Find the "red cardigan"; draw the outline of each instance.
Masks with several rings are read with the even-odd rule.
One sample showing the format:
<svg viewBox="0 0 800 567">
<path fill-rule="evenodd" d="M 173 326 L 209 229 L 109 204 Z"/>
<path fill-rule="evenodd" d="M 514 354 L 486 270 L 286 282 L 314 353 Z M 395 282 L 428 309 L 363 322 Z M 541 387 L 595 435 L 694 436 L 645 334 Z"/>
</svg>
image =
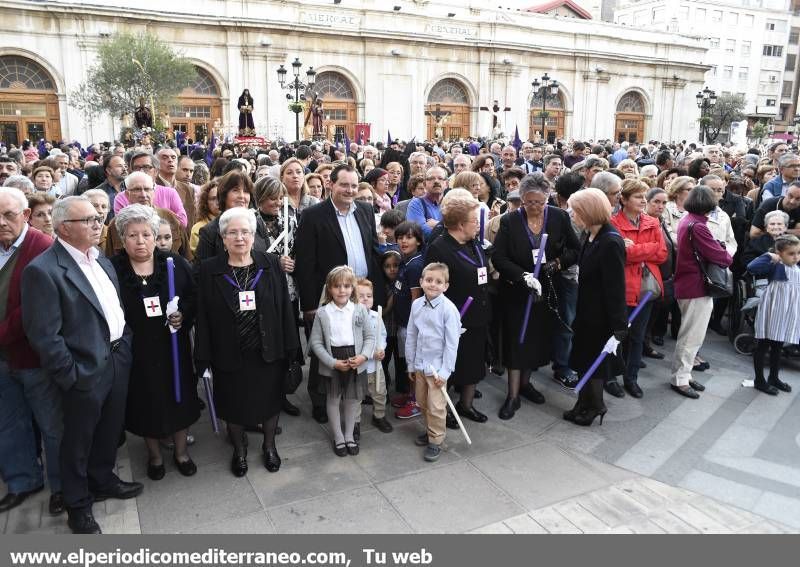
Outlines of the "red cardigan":
<svg viewBox="0 0 800 567">
<path fill-rule="evenodd" d="M 659 267 L 667 258 L 667 251 L 658 219 L 641 213 L 638 227 L 633 225 L 623 211 L 619 212 L 611 217 L 611 221 L 624 239 L 629 239 L 635 243 L 626 248 L 625 280 L 626 288 L 626 305 L 631 306 L 637 306 L 640 297 L 642 274 L 642 264 L 646 263 L 650 271 L 656 278 L 663 292 L 663 284 Z"/>
<path fill-rule="evenodd" d="M 54 241 L 51 237 L 30 226 L 17 254 L 16 263 L 11 277 L 5 319 L 0 322 L 0 344 L 6 351 L 10 369 L 25 369 L 38 368 L 40 364 L 38 356 L 31 347 L 23 330 L 21 308 L 21 278 L 24 268 L 35 258 L 50 247 Z M 47 308 L 47 298 L 43 298 L 42 307 Z"/>
</svg>

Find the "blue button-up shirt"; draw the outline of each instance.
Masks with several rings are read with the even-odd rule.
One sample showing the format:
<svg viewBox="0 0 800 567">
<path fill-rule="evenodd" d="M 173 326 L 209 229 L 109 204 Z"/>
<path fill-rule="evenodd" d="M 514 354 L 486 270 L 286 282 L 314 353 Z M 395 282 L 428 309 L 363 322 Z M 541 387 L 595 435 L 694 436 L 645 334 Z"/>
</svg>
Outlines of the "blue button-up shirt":
<svg viewBox="0 0 800 567">
<path fill-rule="evenodd" d="M 11 258 L 19 247 L 22 245 L 28 230 L 28 223 L 24 224 L 20 235 L 11 245 L 7 250 L 0 244 L 0 269 L 2 269 Z"/>
<path fill-rule="evenodd" d="M 407 330 L 405 353 L 409 371 L 418 371 L 430 376 L 434 369 L 439 377 L 446 380 L 455 369 L 461 326 L 460 316 L 457 307 L 442 294 L 430 301 L 424 295 L 413 302 Z"/>
<path fill-rule="evenodd" d="M 425 223 L 429 219 L 434 219 L 441 222 L 442 216 L 439 204 L 432 201 L 426 196 L 412 198 L 407 209 L 406 220 L 414 222 L 421 226 L 424 237 L 427 239 L 433 229 Z"/>
<path fill-rule="evenodd" d="M 334 209 L 338 223 L 344 239 L 347 255 L 347 263 L 353 270 L 357 277 L 363 278 L 368 276 L 368 265 L 365 253 L 363 240 L 358 223 L 355 216 L 356 207 L 355 203 L 351 203 L 350 208 L 346 214 L 342 214 L 331 201 L 331 205 Z"/>
</svg>

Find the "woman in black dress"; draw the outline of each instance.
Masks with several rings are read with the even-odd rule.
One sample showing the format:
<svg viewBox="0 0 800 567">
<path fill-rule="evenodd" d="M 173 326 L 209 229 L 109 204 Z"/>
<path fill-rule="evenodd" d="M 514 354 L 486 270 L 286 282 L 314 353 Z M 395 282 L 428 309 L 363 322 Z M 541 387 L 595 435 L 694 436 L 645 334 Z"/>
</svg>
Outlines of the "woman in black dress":
<svg viewBox="0 0 800 567">
<path fill-rule="evenodd" d="M 462 326 L 465 330 L 460 337 L 455 373 L 447 382 L 460 390 L 460 401 L 455 405 L 459 414 L 473 421 L 483 423 L 488 417 L 475 409 L 473 403 L 477 384 L 485 377 L 486 371 L 485 363 L 490 313 L 488 298 L 488 258 L 476 239 L 479 231 L 479 202 L 466 189 L 453 189 L 444 198 L 441 205 L 443 221 L 446 230 L 429 245 L 423 263 L 441 262 L 447 265 L 450 273 L 450 284 L 445 294 L 462 312 L 469 297 L 473 300 L 462 316 Z M 450 417 L 449 426 L 453 426 L 455 419 Z"/>
<path fill-rule="evenodd" d="M 504 306 L 503 323 L 503 361 L 508 370 L 508 396 L 499 413 L 501 419 L 511 419 L 520 405 L 520 395 L 537 404 L 545 403 L 544 397 L 530 382 L 531 373 L 551 360 L 552 336 L 558 325 L 558 300 L 553 283 L 558 272 L 575 264 L 580 245 L 566 210 L 546 205 L 550 192 L 550 183 L 540 171 L 524 176 L 519 189 L 523 205 L 517 211 L 501 216 L 499 232 L 495 238 L 492 261 L 500 276 L 500 300 Z M 547 234 L 538 280 L 533 274 L 544 234 Z M 529 299 L 533 295 L 534 300 L 528 318 L 525 334 L 521 337 Z"/>
<path fill-rule="evenodd" d="M 579 281 L 576 317 L 573 323 L 574 336 L 570 365 L 582 378 L 586 373 L 596 358 L 605 348 L 615 353 L 620 342 L 625 340 L 627 333 L 627 310 L 625 292 L 625 246 L 621 236 L 610 222 L 611 207 L 607 197 L 602 191 L 592 188 L 579 191 L 572 195 L 568 202 L 572 211 L 574 224 L 588 233 L 581 250 L 579 262 Z M 603 402 L 603 388 L 606 378 L 622 372 L 624 365 L 615 354 L 610 354 L 580 391 L 578 401 L 572 410 L 564 412 L 563 419 L 588 427 L 599 414 L 602 420 L 607 408 Z"/>
<path fill-rule="evenodd" d="M 275 437 L 282 403 L 284 378 L 299 346 L 295 321 L 284 274 L 276 256 L 252 250 L 257 222 L 254 211 L 236 206 L 219 216 L 219 227 L 226 252 L 202 262 L 198 271 L 198 306 L 195 356 L 199 373 L 209 369 L 213 371 L 217 414 L 227 422 L 230 439 L 234 447 L 230 470 L 238 477 L 245 475 L 248 469 L 244 432 L 245 427 L 263 423 L 263 449 L 267 471 L 276 472 L 280 467 L 281 461 L 275 446 Z"/>
<path fill-rule="evenodd" d="M 147 474 L 151 480 L 160 480 L 166 474 L 158 440 L 168 437 L 174 440 L 174 461 L 181 475 L 192 476 L 197 469 L 187 452 L 187 428 L 199 418 L 200 410 L 191 358 L 189 334 L 196 313 L 196 298 L 191 269 L 187 261 L 178 255 L 156 251 L 156 237 L 160 219 L 152 208 L 139 205 L 128 205 L 116 215 L 116 226 L 125 248 L 111 260 L 118 275 L 126 322 L 133 329 L 133 360 L 128 389 L 125 428 L 132 433 L 144 437 L 149 456 Z M 178 332 L 181 402 L 177 403 L 174 392 L 172 346 L 167 320 Z M 175 267 L 175 293 L 180 298 L 177 312 L 167 317 L 166 312 L 169 299 L 166 258 L 173 258 Z"/>
</svg>

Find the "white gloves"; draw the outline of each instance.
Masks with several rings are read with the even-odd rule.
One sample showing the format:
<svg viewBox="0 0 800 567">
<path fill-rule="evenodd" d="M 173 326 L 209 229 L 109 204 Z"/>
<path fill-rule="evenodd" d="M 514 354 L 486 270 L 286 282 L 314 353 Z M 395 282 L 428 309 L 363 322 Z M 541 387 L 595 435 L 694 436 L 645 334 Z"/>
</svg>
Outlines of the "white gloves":
<svg viewBox="0 0 800 567">
<path fill-rule="evenodd" d="M 492 245 L 492 243 L 486 239 L 484 239 L 481 245 L 482 249 L 485 250 L 489 249 Z"/>
<path fill-rule="evenodd" d="M 532 290 L 538 295 L 541 295 L 542 289 L 541 284 L 538 279 L 535 278 L 532 273 L 526 272 L 523 275 L 523 279 L 527 287 Z"/>
<path fill-rule="evenodd" d="M 178 306 L 179 296 L 175 296 L 172 300 L 169 301 L 166 307 L 165 312 L 167 319 L 171 315 L 179 311 Z M 179 331 L 172 326 L 168 325 L 171 333 L 175 333 Z"/>
<path fill-rule="evenodd" d="M 621 342 L 612 336 L 611 336 L 606 343 L 602 351 L 612 355 L 615 354 L 620 343 Z"/>
</svg>

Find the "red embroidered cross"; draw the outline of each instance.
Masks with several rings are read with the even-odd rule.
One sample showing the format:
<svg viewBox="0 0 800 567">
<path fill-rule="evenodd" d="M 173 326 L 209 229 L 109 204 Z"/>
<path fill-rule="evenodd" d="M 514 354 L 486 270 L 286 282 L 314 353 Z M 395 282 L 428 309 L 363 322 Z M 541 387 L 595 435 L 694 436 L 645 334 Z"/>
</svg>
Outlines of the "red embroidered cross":
<svg viewBox="0 0 800 567">
<path fill-rule="evenodd" d="M 148 307 L 148 309 L 152 310 L 153 313 L 155 313 L 159 306 L 155 304 L 153 300 L 151 300 L 150 305 L 146 307 Z"/>
<path fill-rule="evenodd" d="M 244 299 L 241 299 L 241 302 L 245 304 L 246 307 L 249 307 L 250 303 L 254 300 L 248 295 L 246 295 Z"/>
</svg>

